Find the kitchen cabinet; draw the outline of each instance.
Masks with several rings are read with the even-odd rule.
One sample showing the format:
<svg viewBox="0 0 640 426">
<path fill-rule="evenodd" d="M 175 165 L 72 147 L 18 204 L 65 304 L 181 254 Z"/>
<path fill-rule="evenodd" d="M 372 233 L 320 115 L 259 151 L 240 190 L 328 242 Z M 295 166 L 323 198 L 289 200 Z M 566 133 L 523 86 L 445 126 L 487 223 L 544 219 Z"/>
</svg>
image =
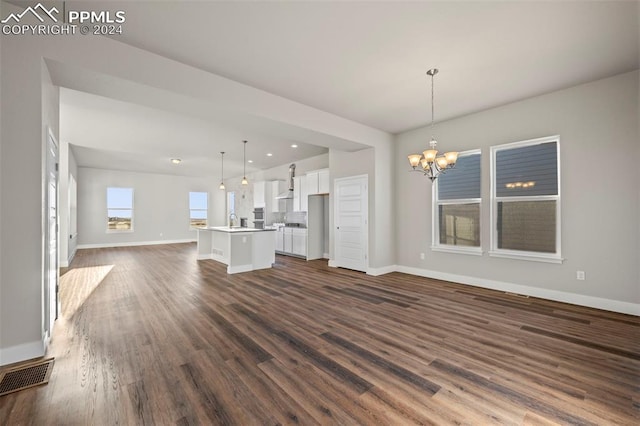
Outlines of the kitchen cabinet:
<svg viewBox="0 0 640 426">
<path fill-rule="evenodd" d="M 292 250 L 291 252 L 295 255 L 306 257 L 307 253 L 307 229 L 302 229 L 292 228 Z"/>
<path fill-rule="evenodd" d="M 293 239 L 292 241 L 293 233 L 293 229 L 291 228 L 283 228 L 283 252 L 286 253 L 293 253 Z"/>
<path fill-rule="evenodd" d="M 318 193 L 319 183 L 319 175 L 318 171 L 311 171 L 313 172 L 308 172 L 305 177 L 306 179 L 306 185 L 307 195 L 313 195 Z"/>
<path fill-rule="evenodd" d="M 293 202 L 293 211 L 300 211 L 300 198 L 301 190 L 300 185 L 301 187 L 301 177 L 294 177 L 293 182 L 294 180 Z"/>
<path fill-rule="evenodd" d="M 302 211 L 306 212 L 308 208 L 308 193 L 306 185 L 306 176 L 301 177 L 302 185 L 300 197 L 300 211 Z"/>
<path fill-rule="evenodd" d="M 308 200 L 308 194 L 306 186 L 306 176 L 299 176 L 294 178 L 294 188 L 293 207 L 293 211 L 298 212 L 307 210 Z"/>
<path fill-rule="evenodd" d="M 306 183 L 307 195 L 323 194 L 327 194 L 330 192 L 329 177 L 329 169 L 320 169 L 322 170 L 311 171 L 306 174 Z"/>
<path fill-rule="evenodd" d="M 286 199 L 276 199 L 275 197 L 284 192 L 288 189 L 287 182 L 282 180 L 278 180 L 270 182 L 271 188 L 271 196 L 272 202 L 270 211 L 273 213 L 286 212 Z"/>
<path fill-rule="evenodd" d="M 254 191 L 253 192 L 253 204 L 254 208 L 266 207 L 266 186 L 267 182 L 263 181 L 258 182 L 254 182 L 253 187 Z"/>
<path fill-rule="evenodd" d="M 276 230 L 276 236 L 275 250 L 283 254 L 294 255 L 306 258 L 307 252 L 307 229 L 283 227 Z"/>
<path fill-rule="evenodd" d="M 276 238 L 275 250 L 279 252 L 284 252 L 284 227 L 281 227 L 277 229 L 276 230 L 275 238 Z"/>
</svg>

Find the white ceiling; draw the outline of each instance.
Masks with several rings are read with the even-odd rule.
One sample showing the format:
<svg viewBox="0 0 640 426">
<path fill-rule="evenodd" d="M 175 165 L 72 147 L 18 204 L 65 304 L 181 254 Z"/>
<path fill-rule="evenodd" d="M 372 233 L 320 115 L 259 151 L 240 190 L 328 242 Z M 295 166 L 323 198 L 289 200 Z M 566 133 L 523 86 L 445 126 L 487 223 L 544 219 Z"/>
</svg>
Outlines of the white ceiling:
<svg viewBox="0 0 640 426">
<path fill-rule="evenodd" d="M 535 2 L 508 1 L 424 2 L 229 2 L 195 1 L 117 2 L 91 1 L 93 10 L 124 10 L 127 15 L 122 34 L 114 39 L 386 132 L 397 133 L 427 124 L 430 118 L 430 88 L 426 70 L 435 67 L 441 69 L 435 80 L 436 121 L 448 119 L 639 68 L 639 3 L 635 1 Z M 261 156 L 272 149 L 278 156 L 259 168 L 290 162 L 292 158 L 291 141 L 274 140 L 265 135 L 247 133 L 242 127 L 222 128 L 194 118 L 132 105 L 118 104 L 111 100 L 72 91 L 62 91 L 63 136 L 72 144 L 105 150 L 123 150 L 141 156 L 148 155 L 149 163 L 167 155 L 193 158 L 198 164 L 189 174 L 198 175 L 216 164 L 221 150 L 235 151 L 235 162 L 243 139 L 255 138 L 256 142 L 247 149 L 251 156 Z M 101 132 L 90 141 L 77 123 L 102 124 Z M 89 155 L 77 149 L 80 165 L 96 165 L 103 155 Z M 67 9 L 73 8 L 74 2 L 67 2 Z"/>
<path fill-rule="evenodd" d="M 87 167 L 127 170 L 191 176 L 221 176 L 221 151 L 225 152 L 224 168 L 226 177 L 243 174 L 243 140 L 248 140 L 246 148 L 247 173 L 260 169 L 265 169 L 326 153 L 326 148 L 290 140 L 278 139 L 251 130 L 223 126 L 208 120 L 112 99 L 62 87 L 60 91 L 60 111 L 61 137 L 73 144 L 73 151 L 78 164 Z M 174 157 L 183 161 L 178 165 L 169 162 Z"/>
</svg>

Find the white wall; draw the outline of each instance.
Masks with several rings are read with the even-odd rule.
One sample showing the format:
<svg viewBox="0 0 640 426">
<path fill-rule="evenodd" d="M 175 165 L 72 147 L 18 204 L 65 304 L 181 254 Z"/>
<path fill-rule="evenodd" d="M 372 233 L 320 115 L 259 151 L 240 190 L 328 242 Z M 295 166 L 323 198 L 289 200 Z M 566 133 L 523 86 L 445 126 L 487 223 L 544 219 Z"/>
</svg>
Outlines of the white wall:
<svg viewBox="0 0 640 426">
<path fill-rule="evenodd" d="M 332 149 L 329 151 L 330 171 L 330 184 L 329 209 L 330 215 L 329 224 L 331 237 L 329 251 L 330 259 L 334 259 L 335 251 L 335 240 L 333 237 L 335 229 L 334 206 L 335 206 L 334 181 L 336 179 L 353 176 L 368 175 L 368 208 L 370 216 L 374 207 L 375 193 L 375 148 L 369 148 L 354 152 L 345 152 Z M 371 260 L 372 244 L 373 241 L 372 236 L 376 230 L 374 221 L 370 219 L 368 228 L 369 246 L 369 260 Z"/>
<path fill-rule="evenodd" d="M 374 208 L 370 212 L 370 219 L 374 224 L 374 231 L 370 236 L 370 244 L 372 248 L 370 255 L 370 269 L 368 273 L 376 275 L 393 271 L 396 261 L 395 230 L 395 215 L 396 207 L 393 202 L 393 197 L 395 186 L 395 169 L 393 160 L 394 154 L 394 144 L 377 144 L 374 153 L 374 161 L 375 167 L 373 200 L 370 200 Z"/>
<path fill-rule="evenodd" d="M 43 209 L 44 191 L 43 164 L 46 135 L 49 128 L 58 139 L 58 90 L 51 83 L 48 71 L 41 56 L 25 55 L 19 39 L 2 36 L 2 58 L 3 68 L 1 85 L 3 113 L 1 119 L 2 153 L 0 170 L 1 176 L 2 211 L 0 218 L 1 250 L 3 254 L 0 261 L 2 275 L 0 279 L 0 365 L 44 355 L 43 337 L 44 325 L 43 311 L 44 219 Z"/>
<path fill-rule="evenodd" d="M 370 148 L 354 152 L 345 152 L 332 149 L 329 153 L 330 163 L 330 177 L 332 190 L 334 179 L 360 175 L 368 175 L 369 238 L 369 264 L 368 273 L 376 275 L 393 271 L 395 267 L 395 207 L 393 201 L 393 162 L 388 160 L 394 157 L 392 145 L 380 144 L 374 148 Z M 333 193 L 330 197 L 330 234 L 334 235 L 334 204 Z M 334 258 L 334 245 L 333 238 L 330 247 L 330 259 Z"/>
<path fill-rule="evenodd" d="M 482 149 L 482 246 L 485 254 L 480 257 L 431 251 L 431 183 L 419 173 L 408 173 L 407 154 L 422 151 L 429 139 L 429 128 L 423 128 L 398 135 L 396 149 L 397 263 L 407 272 L 491 287 L 501 288 L 559 300 L 640 314 L 640 278 L 638 262 L 640 209 L 639 184 L 639 121 L 638 95 L 639 73 L 635 71 L 437 124 L 436 133 L 442 150 Z M 489 205 L 490 199 L 489 146 L 560 134 L 561 178 L 562 256 L 566 259 L 562 265 L 490 257 L 485 253 L 489 248 Z M 586 271 L 586 281 L 576 281 L 576 270 Z M 426 253 L 426 260 L 420 261 L 419 253 Z"/>
<path fill-rule="evenodd" d="M 209 214 L 208 219 L 210 226 L 224 225 L 224 214 L 221 215 L 218 206 L 224 206 L 224 193 L 218 189 L 219 182 L 211 178 L 202 178 L 86 168 L 80 167 L 78 171 L 78 240 L 79 248 L 87 247 L 124 245 L 148 243 L 196 241 L 196 231 L 189 228 L 189 192 L 207 192 L 209 196 Z M 134 189 L 134 232 L 106 232 L 106 193 L 107 187 L 125 187 Z"/>
</svg>

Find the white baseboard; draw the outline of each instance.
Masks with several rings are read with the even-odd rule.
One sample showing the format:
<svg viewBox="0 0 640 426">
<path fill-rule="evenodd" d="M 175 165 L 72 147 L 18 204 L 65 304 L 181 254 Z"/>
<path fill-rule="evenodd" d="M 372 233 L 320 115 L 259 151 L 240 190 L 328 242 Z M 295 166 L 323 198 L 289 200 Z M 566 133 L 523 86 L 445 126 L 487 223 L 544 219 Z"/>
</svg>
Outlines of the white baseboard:
<svg viewBox="0 0 640 426">
<path fill-rule="evenodd" d="M 75 256 L 77 249 L 75 249 L 66 260 L 61 260 L 59 266 L 62 267 L 69 267 L 72 261 Z"/>
<path fill-rule="evenodd" d="M 82 244 L 77 246 L 77 249 L 106 248 L 113 247 L 121 247 L 140 246 L 153 245 L 172 244 L 187 243 L 196 242 L 196 239 L 183 239 L 179 240 L 166 240 L 150 241 L 134 242 L 112 243 L 90 244 Z"/>
<path fill-rule="evenodd" d="M 367 273 L 367 275 L 378 276 L 390 273 L 397 271 L 397 265 L 389 265 L 384 267 L 378 268 L 368 268 Z"/>
<path fill-rule="evenodd" d="M 41 341 L 35 341 L 6 348 L 0 349 L 0 366 L 6 365 L 41 357 L 45 355 L 45 342 Z"/>
<path fill-rule="evenodd" d="M 335 268 L 338 267 L 338 266 L 335 261 L 336 260 L 330 259 L 328 261 L 328 266 L 331 267 Z"/>
<path fill-rule="evenodd" d="M 467 276 L 459 275 L 404 266 L 399 265 L 395 271 L 409 274 L 475 286 L 490 289 L 519 294 L 572 304 L 632 315 L 640 316 L 640 304 L 595 297 L 560 291 L 528 286 Z"/>
<path fill-rule="evenodd" d="M 254 270 L 254 268 L 252 264 L 246 264 L 248 265 L 243 265 L 227 266 L 227 272 L 228 274 L 232 274 L 246 272 Z"/>
</svg>

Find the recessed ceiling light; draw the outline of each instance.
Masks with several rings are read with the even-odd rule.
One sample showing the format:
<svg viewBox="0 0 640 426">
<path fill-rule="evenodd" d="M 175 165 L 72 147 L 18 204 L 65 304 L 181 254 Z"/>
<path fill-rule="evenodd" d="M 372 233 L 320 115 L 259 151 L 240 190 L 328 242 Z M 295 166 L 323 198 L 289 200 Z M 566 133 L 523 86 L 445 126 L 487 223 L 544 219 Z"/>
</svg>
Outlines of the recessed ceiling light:
<svg viewBox="0 0 640 426">
<path fill-rule="evenodd" d="M 296 144 L 292 144 L 291 146 L 292 148 L 296 148 L 299 146 Z"/>
<path fill-rule="evenodd" d="M 268 158 L 269 157 L 273 156 L 273 154 L 271 153 L 267 153 Z"/>
<path fill-rule="evenodd" d="M 250 163 L 253 163 L 253 160 L 249 160 L 246 162 Z"/>
<path fill-rule="evenodd" d="M 171 161 L 174 164 L 180 164 L 182 160 L 179 158 L 172 158 Z"/>
</svg>

